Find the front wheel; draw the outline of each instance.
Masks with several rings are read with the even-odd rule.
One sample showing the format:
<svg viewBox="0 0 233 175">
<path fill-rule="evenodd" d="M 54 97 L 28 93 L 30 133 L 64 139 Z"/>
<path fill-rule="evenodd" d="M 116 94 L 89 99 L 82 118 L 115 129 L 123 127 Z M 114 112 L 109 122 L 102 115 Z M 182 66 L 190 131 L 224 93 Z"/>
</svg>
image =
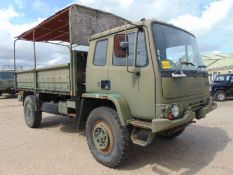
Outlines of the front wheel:
<svg viewBox="0 0 233 175">
<path fill-rule="evenodd" d="M 35 97 L 34 95 L 30 95 L 26 97 L 24 103 L 24 113 L 25 123 L 26 123 L 28 127 L 33 128 L 38 128 L 40 126 L 42 117 L 42 112 L 40 111 L 36 111 L 35 106 L 36 104 Z"/>
<path fill-rule="evenodd" d="M 220 90 L 216 92 L 214 96 L 215 98 L 215 100 L 220 101 L 225 101 L 226 97 L 226 93 L 222 90 Z"/>
<path fill-rule="evenodd" d="M 107 107 L 98 107 L 91 112 L 88 118 L 86 125 L 86 133 L 88 145 L 91 152 L 95 159 L 99 162 L 105 166 L 113 168 L 119 165 L 126 159 L 129 152 L 130 139 L 128 131 L 126 127 L 122 126 L 117 113 L 114 109 Z"/>
</svg>

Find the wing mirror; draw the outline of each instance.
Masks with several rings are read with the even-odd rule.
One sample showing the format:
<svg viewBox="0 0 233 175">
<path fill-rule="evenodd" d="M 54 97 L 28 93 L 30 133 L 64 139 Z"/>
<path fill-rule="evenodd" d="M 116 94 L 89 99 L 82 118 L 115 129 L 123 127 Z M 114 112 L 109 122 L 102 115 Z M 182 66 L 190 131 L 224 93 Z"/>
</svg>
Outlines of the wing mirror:
<svg viewBox="0 0 233 175">
<path fill-rule="evenodd" d="M 125 41 L 122 41 L 120 44 L 121 49 L 126 50 L 128 49 L 129 45 L 129 43 Z"/>
<path fill-rule="evenodd" d="M 125 41 L 125 37 L 126 38 L 124 34 L 117 34 L 116 36 L 115 34 L 114 41 L 114 48 L 115 56 L 121 58 L 125 58 L 126 56 L 129 45 L 127 41 Z"/>
</svg>

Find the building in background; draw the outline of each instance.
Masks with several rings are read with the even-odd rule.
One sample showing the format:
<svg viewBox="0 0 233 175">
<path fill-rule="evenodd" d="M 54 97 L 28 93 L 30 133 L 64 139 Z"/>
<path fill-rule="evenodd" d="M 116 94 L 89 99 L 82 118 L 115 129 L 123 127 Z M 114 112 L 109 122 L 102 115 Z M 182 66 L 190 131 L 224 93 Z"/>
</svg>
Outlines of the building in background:
<svg viewBox="0 0 233 175">
<path fill-rule="evenodd" d="M 204 62 L 204 63 L 207 67 L 207 68 L 209 75 L 209 80 L 210 82 L 214 80 L 216 76 L 216 75 L 220 74 L 233 73 L 233 54 L 204 54 L 202 55 Z"/>
</svg>

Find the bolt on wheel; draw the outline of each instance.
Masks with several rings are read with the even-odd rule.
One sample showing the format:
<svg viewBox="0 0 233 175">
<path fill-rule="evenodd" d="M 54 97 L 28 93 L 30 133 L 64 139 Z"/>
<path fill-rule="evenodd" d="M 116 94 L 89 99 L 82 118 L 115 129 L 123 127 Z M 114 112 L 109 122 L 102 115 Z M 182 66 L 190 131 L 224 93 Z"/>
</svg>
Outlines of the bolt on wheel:
<svg viewBox="0 0 233 175">
<path fill-rule="evenodd" d="M 30 104 L 27 104 L 25 111 L 25 115 L 26 121 L 28 121 L 30 124 L 32 121 L 32 110 Z"/>
<path fill-rule="evenodd" d="M 104 107 L 98 107 L 92 110 L 88 117 L 86 124 L 86 133 L 88 145 L 91 152 L 95 159 L 102 164 L 108 167 L 112 168 L 120 165 L 129 155 L 130 137 L 127 127 L 122 126 L 118 115 L 116 110 L 112 109 L 113 108 L 102 106 Z"/>
<path fill-rule="evenodd" d="M 225 101 L 226 97 L 226 93 L 224 91 L 220 90 L 216 92 L 215 95 L 215 99 L 218 101 Z"/>
<path fill-rule="evenodd" d="M 222 101 L 223 100 L 225 99 L 225 95 L 223 93 L 219 93 L 218 95 L 218 99 Z"/>
<path fill-rule="evenodd" d="M 98 121 L 94 127 L 93 132 L 92 134 L 95 145 L 98 150 L 104 153 L 107 153 L 111 151 L 113 146 L 113 137 L 112 132 L 109 125 L 106 122 L 102 121 Z"/>
</svg>

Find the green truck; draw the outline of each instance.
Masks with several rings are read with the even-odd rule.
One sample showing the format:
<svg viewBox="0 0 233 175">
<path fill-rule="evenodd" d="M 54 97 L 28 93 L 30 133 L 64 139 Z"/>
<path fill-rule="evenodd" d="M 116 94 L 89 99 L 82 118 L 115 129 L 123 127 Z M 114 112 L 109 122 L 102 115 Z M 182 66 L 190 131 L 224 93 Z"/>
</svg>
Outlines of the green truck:
<svg viewBox="0 0 233 175">
<path fill-rule="evenodd" d="M 23 102 L 25 122 L 30 128 L 36 128 L 40 126 L 42 118 L 42 111 L 76 118 L 77 129 L 80 131 L 85 130 L 89 149 L 96 160 L 107 167 L 115 167 L 121 164 L 126 158 L 131 149 L 130 144 L 146 146 L 152 142 L 154 136 L 169 138 L 174 138 L 181 134 L 194 120 L 203 118 L 216 107 L 209 94 L 209 88 L 208 75 L 199 52 L 194 35 L 178 27 L 154 20 L 144 20 L 134 23 L 112 14 L 98 10 L 78 5 L 71 5 L 52 16 L 36 26 L 17 37 L 16 41 L 21 40 L 32 41 L 34 49 L 34 69 L 16 72 L 16 83 L 18 92 L 18 99 Z M 36 42 L 43 42 L 67 46 L 70 51 L 70 63 L 50 67 L 36 68 Z M 89 46 L 88 52 L 75 50 L 78 45 Z"/>
<path fill-rule="evenodd" d="M 17 93 L 15 91 L 15 83 L 14 74 L 14 70 L 0 70 L 0 95 L 1 97 L 3 93 L 13 94 Z"/>
</svg>

